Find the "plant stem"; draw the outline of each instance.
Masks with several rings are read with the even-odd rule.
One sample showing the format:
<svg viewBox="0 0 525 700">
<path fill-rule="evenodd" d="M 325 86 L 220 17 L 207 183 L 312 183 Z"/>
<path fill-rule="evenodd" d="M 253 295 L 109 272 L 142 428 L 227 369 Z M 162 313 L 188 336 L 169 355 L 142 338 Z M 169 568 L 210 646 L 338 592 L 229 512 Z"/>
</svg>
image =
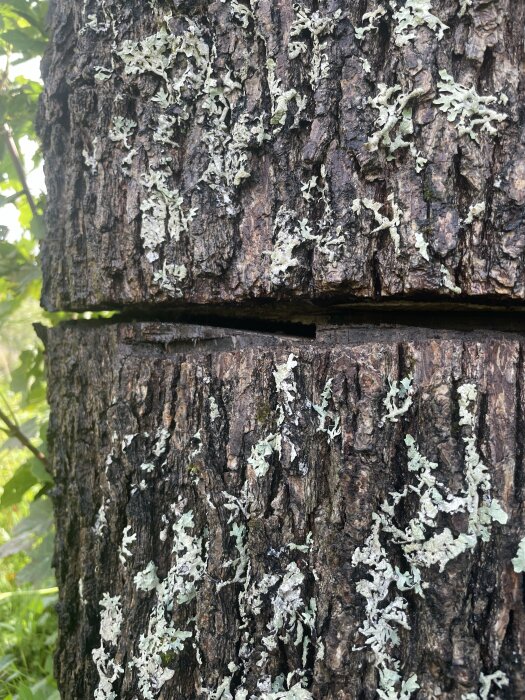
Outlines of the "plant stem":
<svg viewBox="0 0 525 700">
<path fill-rule="evenodd" d="M 26 596 L 39 595 L 43 596 L 56 594 L 58 591 L 58 587 L 54 587 L 50 588 L 31 590 L 19 590 L 10 592 L 0 593 L 0 602 L 3 602 L 12 598 L 22 596 Z"/>
<path fill-rule="evenodd" d="M 22 445 L 32 452 L 34 456 L 42 462 L 46 467 L 50 466 L 45 454 L 38 449 L 33 444 L 22 432 L 16 424 L 12 422 L 8 416 L 0 409 L 0 420 L 7 426 L 7 432 L 17 439 Z"/>
</svg>

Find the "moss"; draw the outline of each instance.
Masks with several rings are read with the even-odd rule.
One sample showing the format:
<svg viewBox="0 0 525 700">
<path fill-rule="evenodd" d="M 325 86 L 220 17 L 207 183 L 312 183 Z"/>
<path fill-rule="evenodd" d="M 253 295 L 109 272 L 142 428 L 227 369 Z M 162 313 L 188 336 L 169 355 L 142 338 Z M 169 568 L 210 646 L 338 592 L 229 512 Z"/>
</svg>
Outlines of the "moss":
<svg viewBox="0 0 525 700">
<path fill-rule="evenodd" d="M 262 402 L 257 406 L 256 413 L 256 418 L 259 423 L 265 423 L 270 417 L 272 413 L 272 408 L 269 402 Z"/>
<path fill-rule="evenodd" d="M 193 475 L 200 475 L 202 472 L 202 466 L 200 463 L 194 462 L 190 462 L 187 467 L 188 473 L 192 474 Z"/>
</svg>

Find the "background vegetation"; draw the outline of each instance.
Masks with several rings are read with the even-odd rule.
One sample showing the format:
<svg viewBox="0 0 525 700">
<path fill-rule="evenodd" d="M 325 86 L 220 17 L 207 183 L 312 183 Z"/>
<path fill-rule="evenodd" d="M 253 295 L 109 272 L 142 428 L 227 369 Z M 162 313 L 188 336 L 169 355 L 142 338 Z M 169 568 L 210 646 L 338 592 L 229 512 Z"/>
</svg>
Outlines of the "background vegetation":
<svg viewBox="0 0 525 700">
<path fill-rule="evenodd" d="M 46 43 L 45 20 L 48 4 L 43 0 L 6 0 L 0 2 L 0 697 L 9 700 L 59 700 L 52 674 L 52 657 L 56 634 L 55 602 L 56 592 L 51 563 L 53 533 L 49 491 L 53 484 L 46 468 L 46 437 L 47 414 L 42 345 L 31 326 L 35 322 L 54 322 L 39 309 L 40 275 L 38 260 L 39 244 L 44 229 L 43 218 L 44 195 L 40 191 L 41 156 L 34 127 L 40 87 L 38 64 Z"/>
</svg>

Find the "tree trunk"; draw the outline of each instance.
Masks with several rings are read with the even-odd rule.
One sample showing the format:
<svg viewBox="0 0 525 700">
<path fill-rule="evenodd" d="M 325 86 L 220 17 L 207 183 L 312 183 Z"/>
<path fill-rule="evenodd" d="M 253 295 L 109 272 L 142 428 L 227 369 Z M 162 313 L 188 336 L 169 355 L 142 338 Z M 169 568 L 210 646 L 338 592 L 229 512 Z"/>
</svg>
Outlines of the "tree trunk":
<svg viewBox="0 0 525 700">
<path fill-rule="evenodd" d="M 45 62 L 46 84 L 42 129 L 47 163 L 49 236 L 44 246 L 44 304 L 53 309 L 113 308 L 117 306 L 234 302 L 265 300 L 365 299 L 466 296 L 522 300 L 525 296 L 524 267 L 525 142 L 523 137 L 525 0 L 418 0 L 412 3 L 432 10 L 392 10 L 393 2 L 343 2 L 339 0 L 295 4 L 290 0 L 208 1 L 54 0 L 51 17 L 54 42 Z"/>
<path fill-rule="evenodd" d="M 510 682 L 495 697 L 524 698 L 523 656 L 525 639 L 522 581 L 511 565 L 522 532 L 524 391 L 523 344 L 516 335 L 475 333 L 466 341 L 453 332 L 383 331 L 381 343 L 356 330 L 354 341 L 337 329 L 310 340 L 159 324 L 69 325 L 51 332 L 48 341 L 52 415 L 51 442 L 57 488 L 57 571 L 60 590 L 60 637 L 57 665 L 61 689 L 65 698 L 108 698 L 375 698 L 378 686 L 392 698 L 414 674 L 421 689 L 417 697 L 459 699 L 478 692 L 481 674 L 504 673 Z M 109 595 L 123 619 L 109 630 L 104 596 Z M 378 682 L 377 672 L 399 674 L 400 680 Z M 399 381 L 411 377 L 411 387 L 404 397 Z M 98 672 L 91 653 L 101 651 Z"/>
<path fill-rule="evenodd" d="M 428 0 L 294 3 L 290 0 L 54 1 L 50 12 L 53 37 L 45 63 L 46 85 L 40 120 L 49 189 L 48 236 L 43 245 L 44 304 L 49 310 L 126 309 L 122 319 L 65 324 L 46 333 L 51 412 L 50 447 L 54 473 L 60 630 L 55 670 L 65 700 L 432 700 L 521 699 L 525 697 L 524 580 L 517 551 L 523 536 L 525 389 L 523 354 L 525 143 L 523 133 L 525 0 Z M 498 305 L 513 301 L 514 314 L 499 314 Z"/>
</svg>

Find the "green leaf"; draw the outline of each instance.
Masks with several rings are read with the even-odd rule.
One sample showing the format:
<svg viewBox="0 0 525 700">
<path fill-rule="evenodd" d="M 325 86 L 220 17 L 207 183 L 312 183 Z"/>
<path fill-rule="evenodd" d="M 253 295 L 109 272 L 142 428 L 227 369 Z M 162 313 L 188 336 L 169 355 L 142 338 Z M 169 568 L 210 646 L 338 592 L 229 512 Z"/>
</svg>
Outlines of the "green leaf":
<svg viewBox="0 0 525 700">
<path fill-rule="evenodd" d="M 5 484 L 2 495 L 0 498 L 0 508 L 10 507 L 19 503 L 26 492 L 34 485 L 39 482 L 32 468 L 32 460 L 29 460 L 19 467 L 10 480 Z"/>
</svg>

